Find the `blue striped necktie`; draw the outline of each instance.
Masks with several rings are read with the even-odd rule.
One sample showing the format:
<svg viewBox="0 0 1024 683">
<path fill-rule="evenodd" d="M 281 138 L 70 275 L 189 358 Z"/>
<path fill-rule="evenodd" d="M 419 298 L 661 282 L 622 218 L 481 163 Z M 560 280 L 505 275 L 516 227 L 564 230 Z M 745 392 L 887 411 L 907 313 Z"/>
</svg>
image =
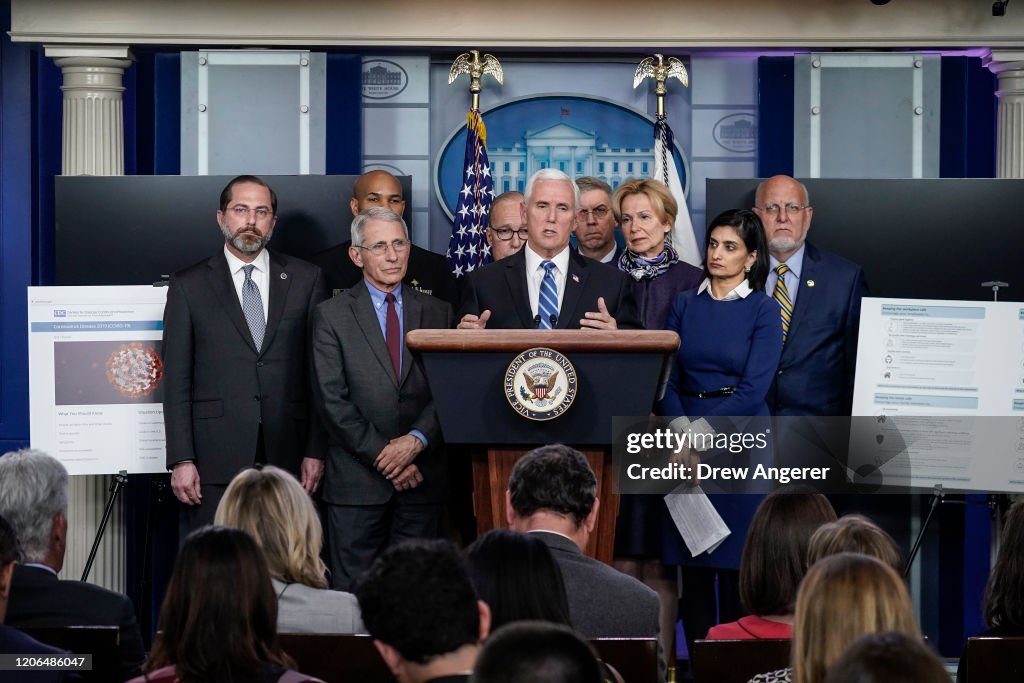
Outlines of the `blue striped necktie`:
<svg viewBox="0 0 1024 683">
<path fill-rule="evenodd" d="M 540 263 L 545 271 L 543 279 L 541 283 L 538 303 L 539 329 L 552 329 L 557 321 L 558 309 L 557 287 L 553 271 L 555 264 L 548 259 Z"/>
<path fill-rule="evenodd" d="M 784 275 L 792 271 L 785 263 L 781 263 L 776 266 L 774 270 L 777 275 L 777 279 L 773 294 L 773 298 L 780 304 L 782 329 L 783 333 L 783 341 L 785 342 L 790 326 L 793 310 L 793 305 L 791 297 L 785 282 Z"/>
<path fill-rule="evenodd" d="M 266 325 L 261 296 L 258 288 L 251 276 L 255 266 L 250 264 L 243 267 L 245 278 L 242 289 L 242 308 L 257 351 L 261 351 Z"/>
</svg>

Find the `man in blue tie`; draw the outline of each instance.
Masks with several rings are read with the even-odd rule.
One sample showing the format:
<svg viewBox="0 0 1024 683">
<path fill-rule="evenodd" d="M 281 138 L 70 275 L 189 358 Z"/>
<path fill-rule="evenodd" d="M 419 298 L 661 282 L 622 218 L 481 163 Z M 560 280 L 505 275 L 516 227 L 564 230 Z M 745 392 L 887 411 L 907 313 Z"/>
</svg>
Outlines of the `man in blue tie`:
<svg viewBox="0 0 1024 683">
<path fill-rule="evenodd" d="M 528 233 L 527 244 L 515 254 L 471 273 L 468 278 L 460 310 L 459 329 L 501 329 L 524 328 L 557 329 L 642 329 L 629 281 L 620 271 L 578 254 L 569 248 L 569 239 L 578 214 L 579 189 L 570 177 L 555 169 L 543 169 L 532 175 L 526 186 L 521 211 Z"/>
<path fill-rule="evenodd" d="M 321 269 L 300 260 L 266 249 L 276 223 L 277 199 L 272 189 L 257 176 L 237 176 L 222 190 L 217 219 L 225 247 L 213 256 L 171 276 L 164 316 L 163 357 L 165 368 L 163 403 L 166 439 L 166 465 L 172 473 L 172 491 L 182 503 L 182 531 L 186 532 L 211 522 L 220 497 L 236 472 L 255 463 L 270 463 L 294 473 L 310 493 L 317 488 L 323 468 L 324 442 L 310 395 L 307 331 L 314 307 L 327 297 Z"/>
<path fill-rule="evenodd" d="M 867 294 L 864 274 L 859 266 L 837 255 L 819 250 L 806 241 L 813 213 L 805 185 L 788 176 L 779 175 L 766 180 L 757 187 L 754 211 L 762 220 L 769 243 L 771 269 L 765 290 L 780 303 L 784 344 L 777 375 L 766 400 L 773 415 L 802 415 L 847 416 L 851 410 L 861 298 Z"/>
</svg>

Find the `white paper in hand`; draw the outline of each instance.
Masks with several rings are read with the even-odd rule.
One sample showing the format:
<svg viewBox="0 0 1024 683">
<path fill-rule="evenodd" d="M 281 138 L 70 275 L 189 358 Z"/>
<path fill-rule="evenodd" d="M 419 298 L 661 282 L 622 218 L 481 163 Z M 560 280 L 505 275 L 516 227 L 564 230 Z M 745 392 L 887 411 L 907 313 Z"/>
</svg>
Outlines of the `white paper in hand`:
<svg viewBox="0 0 1024 683">
<path fill-rule="evenodd" d="M 703 552 L 712 553 L 732 532 L 720 516 L 707 496 L 699 486 L 693 488 L 685 484 L 663 497 L 675 524 L 691 554 L 695 557 Z"/>
</svg>

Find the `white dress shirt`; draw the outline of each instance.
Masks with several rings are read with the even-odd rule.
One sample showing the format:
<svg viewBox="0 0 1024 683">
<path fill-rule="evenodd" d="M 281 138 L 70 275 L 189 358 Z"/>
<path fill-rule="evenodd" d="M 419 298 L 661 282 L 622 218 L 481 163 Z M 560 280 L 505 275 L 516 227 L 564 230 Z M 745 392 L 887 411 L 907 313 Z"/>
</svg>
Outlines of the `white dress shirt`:
<svg viewBox="0 0 1024 683">
<path fill-rule="evenodd" d="M 259 291 L 264 315 L 264 321 L 268 321 L 269 301 L 269 254 L 264 248 L 251 263 L 254 267 L 251 277 Z M 242 290 L 245 279 L 244 266 L 250 265 L 235 256 L 225 245 L 224 252 L 240 306 L 242 302 Z"/>
<path fill-rule="evenodd" d="M 570 249 L 568 245 L 558 254 L 550 259 L 543 258 L 534 252 L 528 242 L 524 247 L 528 291 L 531 309 L 535 317 L 538 313 L 540 288 L 545 272 L 541 264 L 544 260 L 551 260 L 555 265 L 552 272 L 557 290 L 557 298 L 559 313 L 561 310 L 567 276 L 568 265 L 570 256 Z"/>
</svg>

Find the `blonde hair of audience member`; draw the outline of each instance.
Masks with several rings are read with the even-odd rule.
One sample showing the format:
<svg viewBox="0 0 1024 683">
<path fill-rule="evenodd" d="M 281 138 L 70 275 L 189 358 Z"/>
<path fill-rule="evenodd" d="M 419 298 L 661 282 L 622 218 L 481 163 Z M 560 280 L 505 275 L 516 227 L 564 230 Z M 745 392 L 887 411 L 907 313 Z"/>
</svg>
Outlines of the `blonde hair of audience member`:
<svg viewBox="0 0 1024 683">
<path fill-rule="evenodd" d="M 871 520 L 863 515 L 850 514 L 819 527 L 811 537 L 808 547 L 808 565 L 812 565 L 822 558 L 844 552 L 859 553 L 877 558 L 892 568 L 900 575 L 903 570 L 903 559 L 899 549 L 892 537 Z"/>
<path fill-rule="evenodd" d="M 250 534 L 262 548 L 272 577 L 285 583 L 297 583 L 321 589 L 327 588 L 326 569 L 320 557 L 323 536 L 319 517 L 309 496 L 295 478 L 287 472 L 273 466 L 266 466 L 261 469 L 248 469 L 241 472 L 231 481 L 216 511 L 215 524 L 238 528 Z"/>
<path fill-rule="evenodd" d="M 864 635 L 882 631 L 899 631 L 917 638 L 921 637 L 907 589 L 901 578 L 892 568 L 875 558 L 855 553 L 841 553 L 823 559 L 810 568 L 801 586 L 797 597 L 792 656 L 792 683 L 822 683 L 827 669 L 855 640 Z"/>
</svg>

